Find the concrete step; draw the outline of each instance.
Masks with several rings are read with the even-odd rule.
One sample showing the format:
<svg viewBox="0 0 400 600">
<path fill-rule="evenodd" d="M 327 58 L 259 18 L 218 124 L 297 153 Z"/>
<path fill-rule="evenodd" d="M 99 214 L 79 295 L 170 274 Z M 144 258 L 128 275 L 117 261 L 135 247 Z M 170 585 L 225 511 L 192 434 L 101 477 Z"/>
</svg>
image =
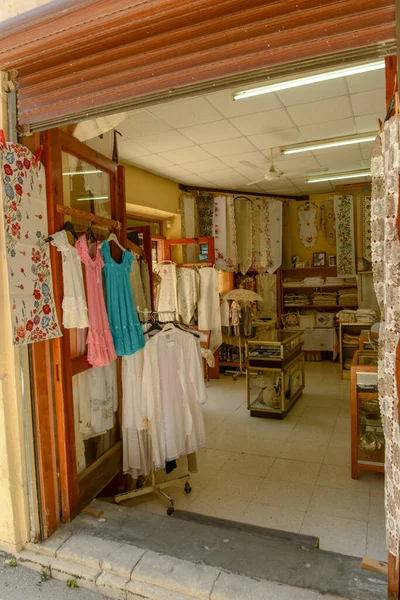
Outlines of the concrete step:
<svg viewBox="0 0 400 600">
<path fill-rule="evenodd" d="M 43 571 L 60 580 L 75 579 L 79 586 L 99 591 L 112 598 L 127 600 L 192 600 L 196 598 L 211 600 L 339 600 L 382 599 L 386 593 L 386 579 L 382 576 L 361 570 L 361 560 L 320 550 L 315 547 L 260 535 L 261 531 L 242 531 L 225 522 L 209 524 L 162 516 L 97 501 L 92 505 L 105 511 L 101 519 L 82 514 L 71 523 L 64 525 L 48 540 L 40 544 L 28 544 L 18 558 L 21 563 L 39 572 Z"/>
</svg>

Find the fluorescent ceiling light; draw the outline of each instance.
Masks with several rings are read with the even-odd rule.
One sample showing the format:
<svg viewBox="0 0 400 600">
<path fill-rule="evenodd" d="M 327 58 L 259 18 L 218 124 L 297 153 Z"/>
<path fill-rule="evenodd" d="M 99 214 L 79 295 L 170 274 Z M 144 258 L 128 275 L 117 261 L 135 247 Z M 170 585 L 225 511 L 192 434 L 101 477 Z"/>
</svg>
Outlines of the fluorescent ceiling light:
<svg viewBox="0 0 400 600">
<path fill-rule="evenodd" d="M 305 179 L 306 183 L 316 183 L 334 180 L 342 180 L 363 177 L 371 176 L 371 172 L 368 170 L 361 170 L 359 171 L 346 172 L 338 173 L 332 173 L 328 175 L 322 176 L 317 176 L 309 177 Z"/>
<path fill-rule="evenodd" d="M 359 134 L 355 136 L 347 136 L 322 140 L 301 144 L 281 148 L 281 153 L 285 155 L 293 154 L 303 152 L 316 150 L 350 145 L 354 144 L 370 142 L 375 140 L 377 133 L 366 133 L 364 134 Z"/>
<path fill-rule="evenodd" d="M 106 200 L 110 197 L 106 196 L 99 196 L 97 197 L 86 197 L 78 198 L 77 201 L 83 201 L 100 200 Z"/>
<path fill-rule="evenodd" d="M 73 172 L 63 172 L 63 175 L 65 176 L 72 175 L 70 176 L 77 175 L 94 174 L 98 173 L 102 173 L 104 171 L 98 170 L 94 170 L 77 171 Z"/>
<path fill-rule="evenodd" d="M 370 63 L 358 65 L 336 70 L 291 80 L 256 88 L 241 91 L 233 94 L 233 99 L 238 100 L 260 95 L 270 93 L 276 92 L 301 86 L 335 79 L 385 68 L 385 60 L 381 60 Z"/>
</svg>

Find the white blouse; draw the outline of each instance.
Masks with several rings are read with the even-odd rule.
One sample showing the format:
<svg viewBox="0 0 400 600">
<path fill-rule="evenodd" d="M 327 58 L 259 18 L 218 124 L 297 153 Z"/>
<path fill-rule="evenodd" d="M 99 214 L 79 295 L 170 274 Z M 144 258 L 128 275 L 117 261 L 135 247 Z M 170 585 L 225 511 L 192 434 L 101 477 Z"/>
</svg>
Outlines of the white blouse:
<svg viewBox="0 0 400 600">
<path fill-rule="evenodd" d="M 75 247 L 69 243 L 66 232 L 63 230 L 53 234 L 51 243 L 62 253 L 62 264 L 64 295 L 62 304 L 63 312 L 63 324 L 65 328 L 77 328 L 81 329 L 89 326 L 87 305 L 83 279 L 82 266 L 79 254 Z"/>
</svg>

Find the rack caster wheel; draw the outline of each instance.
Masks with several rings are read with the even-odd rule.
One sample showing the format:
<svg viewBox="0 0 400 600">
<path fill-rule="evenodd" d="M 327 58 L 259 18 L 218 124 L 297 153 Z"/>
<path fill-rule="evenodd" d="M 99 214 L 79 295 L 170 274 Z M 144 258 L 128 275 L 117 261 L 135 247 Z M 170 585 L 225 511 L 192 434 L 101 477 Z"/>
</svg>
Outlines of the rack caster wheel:
<svg viewBox="0 0 400 600">
<path fill-rule="evenodd" d="M 191 485 L 187 482 L 186 481 L 184 489 L 186 494 L 190 494 L 192 490 Z"/>
<path fill-rule="evenodd" d="M 168 516 L 172 516 L 173 515 L 175 510 L 173 506 L 167 508 L 167 514 Z"/>
</svg>

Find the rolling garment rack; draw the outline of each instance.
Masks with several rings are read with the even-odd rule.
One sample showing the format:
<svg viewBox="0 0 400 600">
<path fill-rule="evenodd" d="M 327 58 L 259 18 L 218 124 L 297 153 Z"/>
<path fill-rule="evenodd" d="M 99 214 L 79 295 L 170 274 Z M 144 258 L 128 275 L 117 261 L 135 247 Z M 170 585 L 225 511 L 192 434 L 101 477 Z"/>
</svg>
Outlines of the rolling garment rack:
<svg viewBox="0 0 400 600">
<path fill-rule="evenodd" d="M 192 490 L 190 483 L 190 474 L 189 472 L 179 477 L 158 483 L 156 481 L 156 477 L 157 471 L 162 472 L 162 468 L 158 469 L 155 467 L 151 455 L 150 458 L 152 466 L 150 473 L 144 481 L 140 479 L 136 479 L 136 489 L 115 495 L 114 500 L 117 504 L 135 498 L 153 493 L 157 496 L 160 501 L 167 507 L 167 513 L 170 517 L 174 512 L 174 500 L 162 490 L 177 483 L 183 482 L 185 493 L 190 494 Z M 156 323 L 156 316 L 162 313 L 171 313 L 171 311 L 151 311 L 151 322 Z M 150 477 L 150 484 L 145 485 Z M 165 327 L 169 323 L 161 323 Z M 180 326 L 180 324 L 176 321 L 173 322 Z M 193 333 L 196 334 L 195 330 Z"/>
</svg>

